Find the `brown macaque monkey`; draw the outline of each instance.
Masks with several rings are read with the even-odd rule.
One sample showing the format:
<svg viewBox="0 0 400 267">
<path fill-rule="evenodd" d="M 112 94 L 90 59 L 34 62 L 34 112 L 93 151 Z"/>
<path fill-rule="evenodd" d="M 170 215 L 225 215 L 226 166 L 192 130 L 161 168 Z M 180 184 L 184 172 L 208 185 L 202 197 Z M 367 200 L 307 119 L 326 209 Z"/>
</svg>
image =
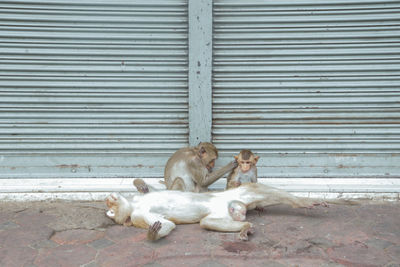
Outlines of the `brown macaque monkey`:
<svg viewBox="0 0 400 267">
<path fill-rule="evenodd" d="M 228 203 L 228 208 L 229 214 L 234 221 L 244 221 L 246 220 L 246 216 L 247 210 L 246 206 L 243 202 L 235 200 L 232 201 Z"/>
<path fill-rule="evenodd" d="M 354 201 L 342 200 L 328 200 L 324 201 L 309 198 L 297 197 L 285 191 L 257 183 L 249 183 L 236 188 L 222 192 L 216 192 L 200 193 L 163 190 L 150 192 L 143 194 L 135 194 L 130 201 L 118 194 L 114 193 L 107 197 L 106 202 L 108 207 L 107 216 L 114 220 L 117 224 L 130 225 L 141 228 L 148 229 L 147 236 L 149 240 L 157 240 L 168 235 L 176 226 L 176 224 L 199 223 L 202 228 L 225 232 L 239 232 L 239 238 L 242 240 L 248 240 L 248 234 L 253 232 L 252 223 L 244 221 L 237 221 L 232 218 L 229 211 L 229 204 L 233 201 L 238 201 L 247 207 L 251 206 L 268 206 L 282 204 L 288 204 L 295 208 L 310 208 L 328 203 L 354 205 Z"/>
<path fill-rule="evenodd" d="M 216 171 L 212 171 L 219 153 L 213 144 L 207 142 L 203 142 L 195 147 L 188 147 L 180 149 L 171 156 L 167 162 L 164 173 L 165 184 L 168 190 L 175 190 L 195 192 L 202 192 L 206 191 L 209 185 L 210 185 L 227 173 L 233 170 L 237 165 L 236 160 L 230 163 Z"/>
<path fill-rule="evenodd" d="M 255 156 L 250 150 L 242 150 L 238 155 L 234 157 L 238 164 L 238 166 L 234 169 L 231 172 L 228 176 L 226 189 L 234 188 L 239 186 L 244 183 L 257 183 L 257 170 L 256 163 L 258 162 L 259 156 Z"/>
</svg>

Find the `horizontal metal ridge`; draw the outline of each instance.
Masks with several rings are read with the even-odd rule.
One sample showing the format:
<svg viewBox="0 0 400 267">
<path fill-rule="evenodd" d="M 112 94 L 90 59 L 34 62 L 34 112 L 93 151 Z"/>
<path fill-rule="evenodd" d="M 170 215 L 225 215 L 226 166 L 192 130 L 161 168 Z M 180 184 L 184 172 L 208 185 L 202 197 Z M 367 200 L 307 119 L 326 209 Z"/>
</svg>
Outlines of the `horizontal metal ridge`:
<svg viewBox="0 0 400 267">
<path fill-rule="evenodd" d="M 367 14 L 341 14 L 336 13 L 335 15 L 314 15 L 306 16 L 303 14 L 294 14 L 283 16 L 250 16 L 244 17 L 231 15 L 221 16 L 214 19 L 214 23 L 229 23 L 236 24 L 245 23 L 260 24 L 281 25 L 277 23 L 281 23 L 286 26 L 293 24 L 300 24 L 313 26 L 314 25 L 326 25 L 329 23 L 340 23 L 340 26 L 350 26 L 368 24 L 380 25 L 385 24 L 398 24 L 398 13 L 379 14 L 375 14 L 366 18 Z"/>
<path fill-rule="evenodd" d="M 111 97 L 104 96 L 102 97 L 86 97 L 86 98 L 77 96 L 75 97 L 53 97 L 52 96 L 50 100 L 49 97 L 43 96 L 43 98 L 39 96 L 13 97 L 9 97 L 5 96 L 0 99 L 0 106 L 4 103 L 8 106 L 11 104 L 18 105 L 23 105 L 27 103 L 38 104 L 43 103 L 45 106 L 45 103 L 54 104 L 84 104 L 88 105 L 93 104 L 116 104 L 118 103 L 122 105 L 125 104 L 141 104 L 145 103 L 152 104 L 161 104 L 166 105 L 171 104 L 176 105 L 180 104 L 186 106 L 187 101 L 186 97 L 168 97 L 163 98 L 159 97 L 155 98 L 133 97 L 122 97 L 114 99 Z"/>
<path fill-rule="evenodd" d="M 274 90 L 284 88 L 289 89 L 293 89 L 295 88 L 304 90 L 313 88 L 336 88 L 334 89 L 342 88 L 342 90 L 355 87 L 360 88 L 393 88 L 398 89 L 400 77 L 396 76 L 388 77 L 374 77 L 367 76 L 362 79 L 355 77 L 329 77 L 329 79 L 317 76 L 311 77 L 291 76 L 290 79 L 286 79 L 276 76 L 277 77 L 264 78 L 262 82 L 238 81 L 227 81 L 219 82 L 215 81 L 214 85 L 215 89 L 229 89 L 236 88 L 241 89 L 245 88 L 252 89 L 260 89 L 264 88 L 265 90 L 270 89 Z M 372 81 L 376 81 L 376 83 L 372 83 Z"/>
<path fill-rule="evenodd" d="M 317 8 L 325 7 L 327 8 L 331 7 L 336 8 L 350 8 L 362 6 L 369 7 L 377 5 L 384 6 L 394 4 L 398 5 L 398 0 L 385 0 L 381 1 L 375 0 L 337 0 L 325 1 L 305 0 L 281 0 L 277 2 L 272 1 L 256 0 L 249 1 L 235 0 L 215 0 L 213 5 L 217 8 L 219 6 L 229 6 L 237 8 L 251 8 L 249 7 L 257 8 L 261 6 L 267 6 L 273 8 L 287 7 L 291 8 L 301 6 L 309 6 Z"/>
<path fill-rule="evenodd" d="M 290 68 L 281 71 L 277 70 L 267 70 L 264 72 L 258 68 L 251 72 L 252 67 L 247 69 L 251 70 L 241 72 L 240 70 L 233 69 L 224 71 L 213 75 L 215 82 L 232 81 L 250 81 L 254 83 L 271 79 L 275 79 L 279 78 L 283 80 L 308 78 L 323 77 L 327 80 L 333 78 L 346 80 L 347 79 L 360 79 L 365 78 L 370 80 L 373 78 L 378 79 L 378 77 L 383 80 L 399 80 L 400 70 L 395 70 L 388 67 L 385 69 L 380 70 L 378 69 L 374 70 L 373 68 L 369 70 L 367 65 L 365 69 L 360 68 L 358 69 L 350 69 L 346 70 L 346 68 L 341 69 L 339 68 L 331 70 L 332 69 L 322 69 L 319 73 L 316 66 L 314 69 L 306 69 L 305 67 L 303 71 L 300 67 Z"/>
<path fill-rule="evenodd" d="M 237 101 L 247 101 L 247 99 L 254 98 L 258 101 L 261 97 L 272 98 L 283 98 L 287 99 L 292 98 L 299 98 L 303 97 L 308 98 L 305 100 L 310 100 L 310 98 L 327 98 L 334 100 L 338 97 L 347 97 L 345 98 L 354 97 L 375 97 L 379 100 L 379 97 L 400 97 L 400 88 L 397 92 L 396 90 L 390 91 L 390 90 L 382 92 L 383 91 L 378 90 L 370 92 L 354 92 L 350 90 L 345 91 L 341 92 L 323 92 L 319 91 L 309 92 L 271 92 L 267 91 L 261 92 L 246 92 L 245 96 L 243 92 L 239 93 L 223 93 L 215 92 L 213 95 L 216 99 L 221 98 L 230 98 L 232 102 Z M 343 99 L 343 103 L 347 101 L 346 99 Z"/>
<path fill-rule="evenodd" d="M 30 49 L 28 51 L 30 56 L 37 55 L 47 55 L 62 56 L 67 59 L 68 56 L 76 56 L 78 55 L 87 56 L 89 55 L 103 57 L 106 55 L 109 57 L 114 56 L 123 56 L 127 53 L 126 49 L 97 49 L 88 47 L 79 49 L 75 49 L 71 48 L 70 49 L 54 47 L 54 50 L 49 50 L 49 48 L 43 48 L 43 49 L 27 46 L 23 48 L 18 48 L 14 47 L 10 48 L 2 48 L 2 54 L 5 56 L 10 55 L 27 54 L 26 49 Z M 175 57 L 178 59 L 187 55 L 187 52 L 183 50 L 173 49 L 168 54 L 166 50 L 154 50 L 150 48 L 146 49 L 138 50 L 138 52 L 142 52 L 142 54 L 138 55 L 133 54 L 132 56 L 125 58 L 125 60 L 130 60 L 134 58 L 140 58 L 147 57 L 152 58 L 167 57 L 171 59 Z M 131 48 L 134 52 L 136 50 Z M 147 39 L 149 37 L 143 37 Z M 1 39 L 1 32 L 0 37 Z"/>
<path fill-rule="evenodd" d="M 267 75 L 271 73 L 294 72 L 292 71 L 308 73 L 309 72 L 338 72 L 347 71 L 368 72 L 375 71 L 371 74 L 379 74 L 380 72 L 393 71 L 393 72 L 400 71 L 400 60 L 398 61 L 391 61 L 383 63 L 377 62 L 360 62 L 356 64 L 348 62 L 345 64 L 339 64 L 339 61 L 334 64 L 306 64 L 296 63 L 291 65 L 289 64 L 278 64 L 270 65 L 266 62 L 264 66 L 260 64 L 253 66 L 251 64 L 245 68 L 239 65 L 235 66 L 218 66 L 214 71 L 214 77 L 235 73 L 258 76 L 263 75 Z M 7 71 L 7 67 L 5 67 L 3 71 Z"/>
<path fill-rule="evenodd" d="M 242 56 L 256 56 L 260 55 L 265 57 L 272 54 L 275 56 L 281 55 L 281 54 L 287 57 L 292 55 L 295 56 L 315 56 L 328 55 L 332 56 L 339 55 L 337 56 L 350 55 L 365 55 L 367 56 L 377 54 L 392 54 L 398 56 L 400 49 L 400 47 L 387 47 L 383 49 L 369 48 L 362 48 L 361 46 L 359 50 L 339 48 L 324 49 L 320 48 L 316 49 L 303 49 L 293 50 L 282 47 L 281 49 L 268 52 L 267 50 L 258 49 L 252 50 L 220 50 L 214 51 L 214 56 L 231 56 L 235 57 Z"/>
<path fill-rule="evenodd" d="M 247 130 L 251 130 L 252 132 L 269 133 L 274 130 L 279 131 L 295 132 L 298 131 L 306 131 L 310 132 L 313 131 L 317 133 L 319 132 L 323 132 L 327 129 L 332 129 L 332 125 L 316 124 L 309 125 L 300 123 L 298 124 L 288 124 L 284 125 L 278 124 L 254 124 L 250 123 L 243 123 L 236 125 L 215 125 L 214 131 L 219 129 L 222 131 L 230 132 L 233 134 L 235 133 L 231 130 L 235 130 L 243 132 Z M 380 131 L 388 133 L 393 133 L 400 132 L 400 127 L 396 124 L 376 124 L 373 128 L 372 125 L 364 124 L 360 124 L 356 125 L 352 124 L 343 124 L 337 124 L 333 126 L 339 131 L 345 131 L 349 133 L 355 133 L 351 130 L 359 129 L 359 130 L 367 133 L 369 132 Z"/>
<path fill-rule="evenodd" d="M 99 98 L 106 97 L 110 99 L 122 98 L 121 102 L 128 98 L 139 101 L 144 98 L 154 98 L 155 94 L 159 98 L 172 98 L 168 101 L 173 101 L 183 97 L 187 97 L 187 92 L 150 92 L 121 92 L 117 93 L 113 92 L 108 93 L 106 92 L 95 92 L 97 91 L 89 92 L 42 92 L 38 91 L 32 92 L 16 92 L 4 91 L 0 89 L 0 93 L 5 97 L 9 97 L 10 99 L 14 97 L 18 97 L 18 99 L 23 99 L 23 97 L 28 97 L 37 98 L 46 97 L 63 98 L 68 99 L 68 97 L 72 98 L 76 97 L 81 98 L 92 98 L 94 99 Z M 152 102 L 157 101 L 161 101 L 156 99 L 151 99 Z"/>
<path fill-rule="evenodd" d="M 215 24 L 214 33 L 221 34 L 228 33 L 239 33 L 243 34 L 250 33 L 252 34 L 257 33 L 261 34 L 270 33 L 274 32 L 285 33 L 289 36 L 292 34 L 296 34 L 296 31 L 300 31 L 306 33 L 323 33 L 327 34 L 332 33 L 336 33 L 340 36 L 341 33 L 355 32 L 367 34 L 369 33 L 371 35 L 376 32 L 395 32 L 399 30 L 400 23 L 388 24 L 365 24 L 343 25 L 345 26 L 337 25 L 313 25 L 315 26 L 296 24 L 288 26 L 286 25 L 281 25 L 280 27 L 276 27 L 269 25 L 264 25 L 264 27 L 260 24 L 248 24 L 244 23 L 242 24 L 236 25 L 221 23 L 219 24 Z M 328 26 L 330 31 L 325 30 Z"/>
<path fill-rule="evenodd" d="M 21 0 L 17 2 L 15 1 L 4 1 L 1 6 L 8 6 L 22 7 L 20 5 L 29 6 L 29 9 L 34 8 L 41 8 L 43 7 L 56 9 L 57 8 L 73 9 L 76 8 L 82 9 L 87 8 L 99 8 L 97 9 L 103 8 L 106 10 L 113 10 L 113 8 L 121 8 L 126 10 L 126 7 L 132 6 L 136 8 L 143 8 L 151 10 L 157 6 L 168 9 L 170 7 L 176 7 L 178 6 L 183 7 L 187 6 L 187 0 L 148 0 L 144 1 L 132 0 L 114 0 L 111 2 L 107 0 L 42 0 L 38 2 L 37 0 Z"/>
</svg>

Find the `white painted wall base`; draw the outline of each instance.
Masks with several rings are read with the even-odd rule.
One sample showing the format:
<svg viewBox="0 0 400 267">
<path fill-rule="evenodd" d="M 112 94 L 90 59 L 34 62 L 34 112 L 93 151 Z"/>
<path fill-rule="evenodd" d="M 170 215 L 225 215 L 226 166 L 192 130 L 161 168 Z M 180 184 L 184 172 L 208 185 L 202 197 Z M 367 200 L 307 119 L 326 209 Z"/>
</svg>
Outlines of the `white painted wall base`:
<svg viewBox="0 0 400 267">
<path fill-rule="evenodd" d="M 126 195 L 133 194 L 135 190 L 132 184 L 134 178 L 98 178 L 68 179 L 64 178 L 62 179 L 0 179 L 0 200 L 5 201 L 32 201 L 55 200 L 70 200 L 95 201 L 104 200 L 109 193 L 113 192 L 120 192 Z M 259 182 L 291 192 L 298 196 L 322 198 L 364 198 L 396 201 L 400 200 L 400 178 L 387 179 L 347 178 L 268 178 L 259 180 Z M 145 182 L 159 189 L 163 189 L 165 185 L 159 184 L 160 178 L 146 178 Z M 212 185 L 211 189 L 221 190 L 225 187 L 225 179 L 221 179 Z"/>
</svg>

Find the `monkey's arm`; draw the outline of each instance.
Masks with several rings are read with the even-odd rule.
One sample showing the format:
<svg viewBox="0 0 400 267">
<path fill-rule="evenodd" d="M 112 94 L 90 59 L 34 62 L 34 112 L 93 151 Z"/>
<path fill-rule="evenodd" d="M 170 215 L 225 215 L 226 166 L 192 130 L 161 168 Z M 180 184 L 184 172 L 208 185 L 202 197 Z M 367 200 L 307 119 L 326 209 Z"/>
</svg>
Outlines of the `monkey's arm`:
<svg viewBox="0 0 400 267">
<path fill-rule="evenodd" d="M 236 176 L 235 179 L 230 180 L 227 184 L 227 189 L 235 188 L 241 185 L 240 179 L 236 179 L 238 178 Z"/>
<path fill-rule="evenodd" d="M 208 174 L 204 177 L 203 177 L 202 181 L 200 181 L 201 186 L 206 187 L 207 187 L 223 176 L 225 174 L 231 171 L 238 166 L 237 162 L 236 161 L 232 161 L 225 166 L 213 172 Z"/>
<path fill-rule="evenodd" d="M 254 175 L 255 176 L 251 177 L 251 182 L 253 183 L 257 183 L 257 175 L 258 177 L 257 173 L 257 169 L 254 165 L 255 170 L 254 171 Z"/>
<path fill-rule="evenodd" d="M 200 221 L 200 225 L 202 228 L 224 232 L 240 232 L 239 234 L 239 238 L 244 241 L 248 240 L 248 234 L 252 234 L 253 232 L 252 224 L 248 222 L 237 221 L 233 221 L 231 218 L 211 218 L 207 216 Z"/>
<path fill-rule="evenodd" d="M 233 176 L 234 178 L 234 173 L 235 169 L 231 171 L 228 176 L 226 180 L 226 188 L 225 188 L 226 190 L 231 188 L 231 183 Z"/>
<path fill-rule="evenodd" d="M 226 189 L 229 189 L 237 187 L 238 186 L 234 186 L 236 185 L 236 181 L 232 180 L 228 181 L 227 184 Z"/>
</svg>

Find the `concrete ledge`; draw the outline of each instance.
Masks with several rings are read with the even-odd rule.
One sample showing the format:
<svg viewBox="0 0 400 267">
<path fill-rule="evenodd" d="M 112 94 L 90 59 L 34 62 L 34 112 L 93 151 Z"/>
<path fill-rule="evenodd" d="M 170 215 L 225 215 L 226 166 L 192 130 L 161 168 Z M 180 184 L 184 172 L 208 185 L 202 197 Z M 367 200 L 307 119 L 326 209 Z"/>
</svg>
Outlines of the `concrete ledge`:
<svg viewBox="0 0 400 267">
<path fill-rule="evenodd" d="M 121 192 L 126 195 L 132 194 L 136 191 L 132 184 L 134 178 L 73 178 L 51 179 L 16 179 L 0 179 L 0 200 L 7 201 L 30 201 L 53 200 L 102 200 L 111 192 Z M 384 178 L 379 179 L 361 178 L 264 178 L 258 180 L 262 183 L 285 190 L 299 196 L 322 198 L 362 198 L 392 200 L 400 200 L 400 178 L 394 178 L 390 179 Z M 164 185 L 160 184 L 161 178 L 145 178 L 144 180 L 149 184 L 159 189 L 165 188 Z M 224 178 L 212 185 L 211 189 L 216 190 L 223 190 L 226 182 Z"/>
</svg>

